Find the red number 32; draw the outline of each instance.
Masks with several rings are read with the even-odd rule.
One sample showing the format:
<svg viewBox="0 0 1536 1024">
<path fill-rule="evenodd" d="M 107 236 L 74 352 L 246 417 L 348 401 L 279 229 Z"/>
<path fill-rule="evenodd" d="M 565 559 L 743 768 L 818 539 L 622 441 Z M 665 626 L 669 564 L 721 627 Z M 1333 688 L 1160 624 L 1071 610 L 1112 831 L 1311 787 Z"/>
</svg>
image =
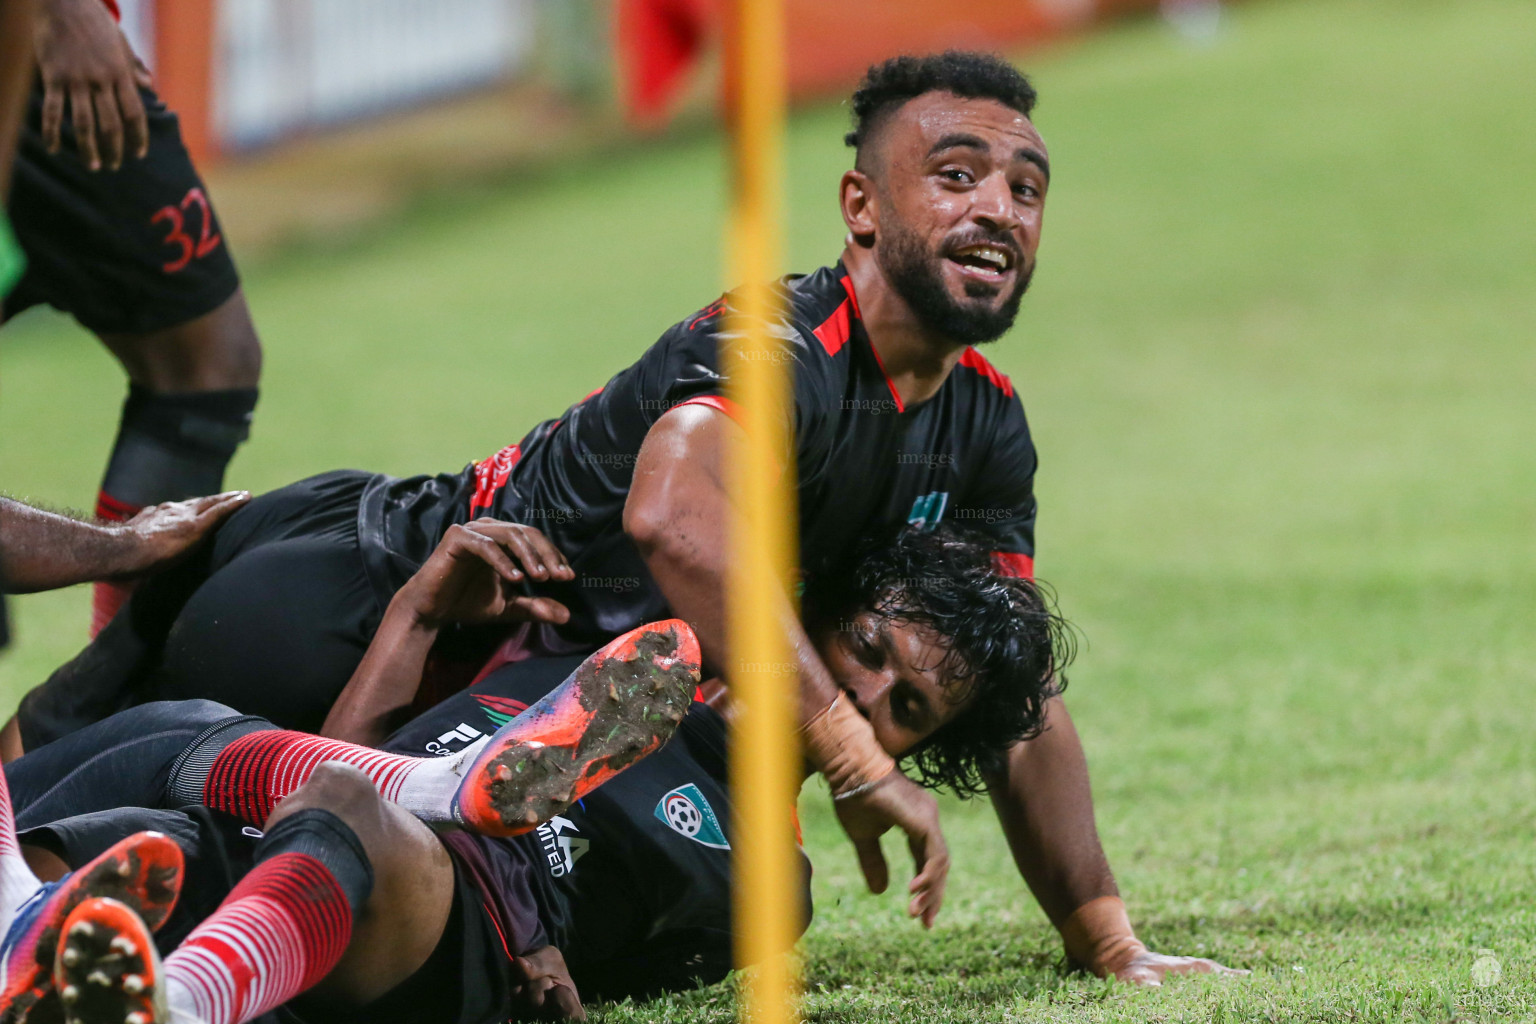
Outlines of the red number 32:
<svg viewBox="0 0 1536 1024">
<path fill-rule="evenodd" d="M 221 243 L 221 236 L 212 230 L 212 217 L 210 205 L 201 187 L 193 187 L 186 195 L 178 206 L 167 206 L 158 211 L 151 219 L 151 224 L 168 223 L 169 229 L 163 243 L 179 247 L 179 256 L 165 263 L 162 268 L 165 273 L 172 274 L 183 270 L 192 259 L 205 257 Z M 185 213 L 194 206 L 199 209 L 200 233 L 196 242 L 187 234 Z"/>
</svg>

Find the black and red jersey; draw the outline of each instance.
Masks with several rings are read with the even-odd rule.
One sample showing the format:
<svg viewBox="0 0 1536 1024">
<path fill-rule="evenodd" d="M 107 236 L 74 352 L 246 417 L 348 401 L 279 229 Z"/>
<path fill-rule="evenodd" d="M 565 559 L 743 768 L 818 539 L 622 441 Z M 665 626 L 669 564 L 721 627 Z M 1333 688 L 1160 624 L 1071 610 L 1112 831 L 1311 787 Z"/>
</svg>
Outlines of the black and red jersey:
<svg viewBox="0 0 1536 1024">
<path fill-rule="evenodd" d="M 1032 482 L 1037 460 L 1022 405 L 1011 381 L 971 348 L 935 396 L 919 405 L 903 405 L 863 327 L 857 297 L 845 269 L 839 265 L 780 282 L 783 313 L 770 327 L 794 373 L 794 438 L 798 483 L 800 562 L 806 576 L 838 571 L 861 537 L 910 523 L 931 528 L 943 519 L 995 535 L 1000 569 L 1016 574 L 1031 574 L 1035 509 Z M 697 402 L 731 414 L 720 348 L 738 342 L 726 327 L 729 295 L 668 329 L 639 359 L 557 418 L 539 424 L 517 443 L 457 474 L 401 479 L 379 477 L 369 489 L 360 514 L 361 540 L 377 585 L 391 593 L 423 562 L 449 525 L 485 515 L 538 527 L 564 552 L 577 574 L 575 582 L 538 588 L 568 605 L 573 614 L 560 639 L 589 646 L 668 613 L 666 601 L 622 527 L 622 516 L 640 446 L 650 428 L 667 410 Z"/>
<path fill-rule="evenodd" d="M 718 982 L 732 969 L 732 814 L 727 766 L 727 733 L 724 719 L 708 705 L 695 702 L 671 740 L 530 833 L 507 839 L 451 832 L 445 836 L 508 945 L 509 956 L 550 944 L 560 949 L 584 998 L 636 998 Z M 391 736 L 382 749 L 419 756 L 454 754 L 505 724 L 561 683 L 581 663 L 581 656 L 529 660 L 500 667 L 478 683 L 427 711 Z M 800 906 L 797 934 L 810 922 L 810 863 L 802 852 L 792 898 Z M 785 833 L 795 826 L 786 807 Z"/>
</svg>

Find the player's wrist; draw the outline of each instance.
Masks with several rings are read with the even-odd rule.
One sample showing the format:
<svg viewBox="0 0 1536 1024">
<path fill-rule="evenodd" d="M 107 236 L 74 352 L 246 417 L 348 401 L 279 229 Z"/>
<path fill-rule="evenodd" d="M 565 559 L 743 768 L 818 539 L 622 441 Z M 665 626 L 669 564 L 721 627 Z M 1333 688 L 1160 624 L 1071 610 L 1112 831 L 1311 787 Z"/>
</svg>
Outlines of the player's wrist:
<svg viewBox="0 0 1536 1024">
<path fill-rule="evenodd" d="M 129 523 L 119 523 L 81 523 L 85 531 L 84 543 L 76 548 L 90 552 L 90 577 L 96 579 L 104 579 L 133 576 L 154 565 L 155 553 L 149 539 Z"/>
<path fill-rule="evenodd" d="M 1102 896 L 1078 907 L 1059 927 L 1069 959 L 1100 977 L 1113 977 L 1148 949 L 1136 936 L 1123 902 L 1118 896 Z"/>
<path fill-rule="evenodd" d="M 447 620 L 435 606 L 430 594 L 425 593 L 412 579 L 402 586 L 395 594 L 386 610 L 386 616 L 397 629 L 413 632 L 426 632 L 436 634 L 443 626 Z"/>
<path fill-rule="evenodd" d="M 826 778 L 834 799 L 850 799 L 870 791 L 896 771 L 896 761 L 880 745 L 869 722 L 839 693 L 832 702 L 811 718 L 801 729 L 802 738 L 808 762 Z"/>
</svg>

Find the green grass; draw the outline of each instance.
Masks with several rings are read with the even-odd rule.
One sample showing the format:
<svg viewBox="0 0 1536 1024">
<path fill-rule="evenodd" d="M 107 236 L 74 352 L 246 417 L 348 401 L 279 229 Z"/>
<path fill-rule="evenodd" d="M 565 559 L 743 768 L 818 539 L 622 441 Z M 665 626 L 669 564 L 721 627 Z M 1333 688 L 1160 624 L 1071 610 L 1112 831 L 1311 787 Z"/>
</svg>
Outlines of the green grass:
<svg viewBox="0 0 1536 1024">
<path fill-rule="evenodd" d="M 1022 389 L 1043 454 L 1040 570 L 1089 639 L 1068 694 L 1094 769 L 1101 833 L 1139 929 L 1160 951 L 1212 955 L 1255 972 L 1243 981 L 1186 980 L 1138 992 L 1062 973 L 1057 940 L 1018 879 L 986 805 L 945 805 L 956 871 L 942 925 L 928 936 L 902 917 L 899 899 L 868 897 L 819 793 L 803 800 L 819 915 L 804 946 L 809 1021 L 1536 1020 L 1536 700 L 1536 444 L 1536 199 L 1530 186 L 1536 161 L 1536 6 L 1516 0 L 1301 0 L 1237 6 L 1216 46 L 1188 46 L 1155 22 L 1134 23 L 1033 58 L 1055 173 L 1042 267 L 1019 328 L 992 355 Z M 433 202 L 364 239 L 290 255 L 249 274 L 249 291 L 270 356 L 255 436 L 233 466 L 231 483 L 261 489 L 342 464 L 405 472 L 446 469 L 493 450 L 584 393 L 717 289 L 722 182 L 717 140 L 701 137 L 568 164 L 533 179 Z M 77 330 L 46 319 L 8 328 L 0 346 L 0 479 L 11 491 L 55 503 L 88 504 L 112 433 L 121 381 L 111 361 Z M 792 265 L 809 268 L 836 254 L 840 111 L 797 116 L 791 141 Z M 18 601 L 20 644 L 0 667 L 7 703 L 79 645 L 87 597 L 78 591 Z M 734 1007 L 727 987 L 601 1014 L 602 1021 L 727 1021 Z M 1475 988 L 1470 967 L 1483 948 L 1503 963 L 1498 985 Z"/>
</svg>

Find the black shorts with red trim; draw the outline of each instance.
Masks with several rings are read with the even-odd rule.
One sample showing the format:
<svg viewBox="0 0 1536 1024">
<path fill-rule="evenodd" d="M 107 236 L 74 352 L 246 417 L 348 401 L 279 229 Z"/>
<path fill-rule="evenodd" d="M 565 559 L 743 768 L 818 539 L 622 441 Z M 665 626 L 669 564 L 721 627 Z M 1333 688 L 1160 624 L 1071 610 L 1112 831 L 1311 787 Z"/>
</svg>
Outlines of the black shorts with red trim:
<svg viewBox="0 0 1536 1024">
<path fill-rule="evenodd" d="M 504 924 L 493 920 L 473 865 L 463 859 L 450 841 L 445 843 L 455 872 L 453 901 L 442 938 L 424 965 L 383 997 L 364 1007 L 348 1008 L 300 998 L 255 1020 L 264 1024 L 498 1024 L 510 1018 L 514 983 L 509 948 L 521 945 L 517 937 L 503 934 Z M 162 954 L 169 954 L 197 924 L 213 913 L 234 885 L 252 868 L 252 853 L 261 833 L 234 818 L 199 806 L 175 810 L 124 808 L 76 816 L 22 832 L 21 842 L 49 850 L 72 865 L 82 864 L 125 836 L 150 828 L 170 835 L 186 853 L 187 867 L 182 893 L 172 916 L 155 938 Z"/>
<path fill-rule="evenodd" d="M 20 137 L 8 210 L 16 237 L 29 262 L 24 276 L 4 303 L 5 318 L 44 303 L 68 313 L 96 334 L 141 334 L 174 327 L 211 312 L 232 296 L 240 282 L 206 189 L 182 141 L 178 119 L 151 90 L 140 89 L 148 119 L 149 149 L 143 160 L 128 155 L 118 171 L 89 171 L 80 157 L 67 115 L 59 153 L 48 154 L 40 129 L 43 92 L 34 85 Z"/>
</svg>

